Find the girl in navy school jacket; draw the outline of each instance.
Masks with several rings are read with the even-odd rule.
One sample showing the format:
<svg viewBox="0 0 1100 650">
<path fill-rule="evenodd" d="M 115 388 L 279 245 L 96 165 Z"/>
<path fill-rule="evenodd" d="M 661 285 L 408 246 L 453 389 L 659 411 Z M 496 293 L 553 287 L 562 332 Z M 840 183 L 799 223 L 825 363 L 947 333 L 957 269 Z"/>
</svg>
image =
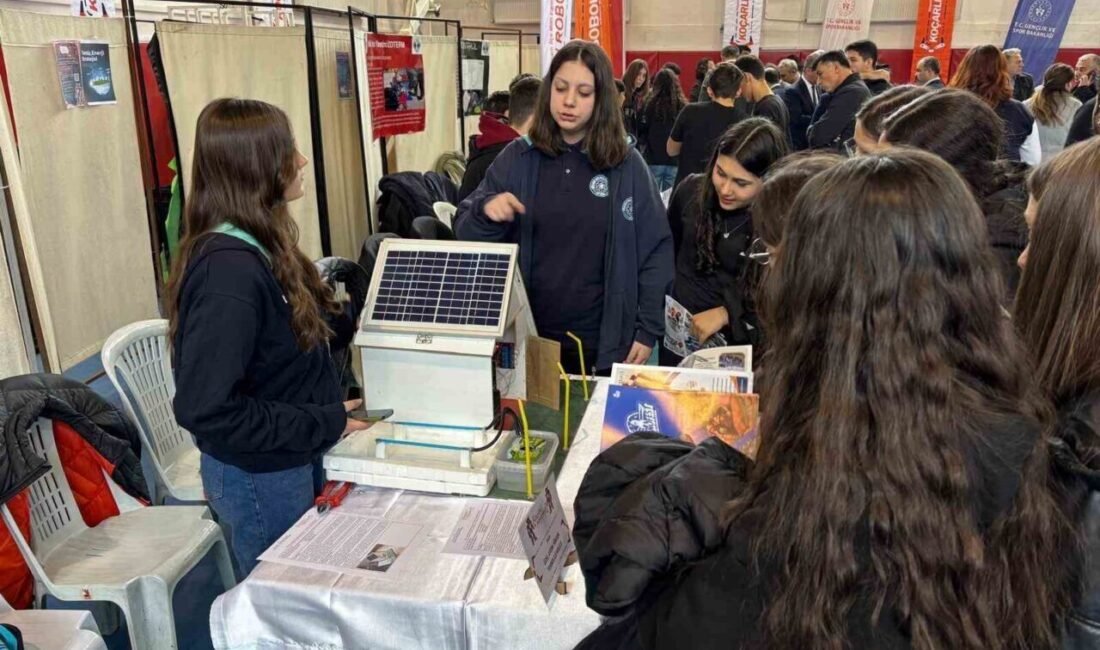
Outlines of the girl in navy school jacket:
<svg viewBox="0 0 1100 650">
<path fill-rule="evenodd" d="M 288 203 L 304 196 L 304 169 L 308 161 L 297 151 L 287 116 L 275 106 L 254 100 L 222 99 L 210 103 L 198 118 L 191 185 L 184 215 L 186 231 L 167 291 L 166 309 L 169 322 L 176 390 L 173 406 L 177 422 L 192 434 L 201 453 L 200 470 L 206 500 L 228 532 L 229 543 L 242 578 L 258 563 L 258 557 L 313 505 L 321 454 L 345 433 L 368 426 L 346 416 L 357 403 L 343 403 L 339 379 L 326 346 L 330 332 L 321 313 L 340 309 L 312 263 L 297 247 L 298 231 L 288 212 Z"/>
<path fill-rule="evenodd" d="M 645 363 L 664 331 L 664 297 L 674 276 L 672 236 L 657 187 L 641 155 L 628 145 L 609 59 L 596 44 L 573 40 L 557 53 L 543 82 L 534 124 L 528 137 L 515 141 L 497 158 L 479 188 L 458 207 L 457 234 L 463 240 L 519 243 L 521 270 L 540 336 L 562 343 L 562 362 L 570 372 L 581 371 L 577 347 L 569 332 L 580 338 L 586 366 L 603 372 L 616 362 Z"/>
</svg>

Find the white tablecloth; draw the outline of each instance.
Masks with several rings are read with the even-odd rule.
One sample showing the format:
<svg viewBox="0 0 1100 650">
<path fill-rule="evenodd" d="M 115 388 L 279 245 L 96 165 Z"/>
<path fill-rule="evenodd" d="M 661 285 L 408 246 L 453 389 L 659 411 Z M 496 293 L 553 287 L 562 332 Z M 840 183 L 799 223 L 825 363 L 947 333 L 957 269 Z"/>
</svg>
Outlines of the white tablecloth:
<svg viewBox="0 0 1100 650">
<path fill-rule="evenodd" d="M 584 583 L 576 566 L 566 575 L 573 593 L 557 597 L 549 610 L 533 581 L 524 581 L 525 561 L 440 553 L 468 499 L 376 488 L 357 491 L 340 508 L 422 525 L 427 529 L 425 538 L 407 551 L 404 560 L 413 560 L 419 569 L 398 579 L 369 578 L 263 562 L 243 583 L 216 599 L 211 612 L 212 643 L 220 650 L 303 648 L 362 650 L 554 650 L 571 648 L 599 624 L 599 617 L 585 606 Z M 607 386 L 602 382 L 595 390 L 557 481 L 560 497 L 568 515 L 572 518 L 572 504 L 587 466 L 598 453 Z"/>
<path fill-rule="evenodd" d="M 8 610 L 5 603 L 0 603 L 0 623 L 13 625 L 20 630 L 27 650 L 108 650 L 98 631 L 98 627 L 90 611 L 40 610 Z"/>
</svg>

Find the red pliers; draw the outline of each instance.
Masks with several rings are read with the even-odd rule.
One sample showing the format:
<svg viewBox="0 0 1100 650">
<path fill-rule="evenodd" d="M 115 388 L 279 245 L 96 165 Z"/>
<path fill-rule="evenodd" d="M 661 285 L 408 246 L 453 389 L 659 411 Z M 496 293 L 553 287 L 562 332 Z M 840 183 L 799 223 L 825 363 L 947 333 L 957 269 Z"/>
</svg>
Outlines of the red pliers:
<svg viewBox="0 0 1100 650">
<path fill-rule="evenodd" d="M 354 487 L 354 483 L 344 482 L 328 481 L 324 487 L 321 495 L 315 499 L 315 504 L 318 514 L 323 514 L 330 510 L 339 506 Z"/>
</svg>

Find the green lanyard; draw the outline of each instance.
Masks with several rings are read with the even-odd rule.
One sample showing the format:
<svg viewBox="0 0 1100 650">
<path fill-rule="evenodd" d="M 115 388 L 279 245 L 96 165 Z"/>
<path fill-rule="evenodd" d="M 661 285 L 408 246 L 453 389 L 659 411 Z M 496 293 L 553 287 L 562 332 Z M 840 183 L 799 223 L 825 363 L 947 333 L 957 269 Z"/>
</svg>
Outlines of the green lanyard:
<svg viewBox="0 0 1100 650">
<path fill-rule="evenodd" d="M 251 245 L 258 249 L 271 264 L 271 256 L 267 249 L 251 234 L 229 222 L 223 222 L 212 230 L 212 232 L 224 234 L 234 237 Z"/>
</svg>

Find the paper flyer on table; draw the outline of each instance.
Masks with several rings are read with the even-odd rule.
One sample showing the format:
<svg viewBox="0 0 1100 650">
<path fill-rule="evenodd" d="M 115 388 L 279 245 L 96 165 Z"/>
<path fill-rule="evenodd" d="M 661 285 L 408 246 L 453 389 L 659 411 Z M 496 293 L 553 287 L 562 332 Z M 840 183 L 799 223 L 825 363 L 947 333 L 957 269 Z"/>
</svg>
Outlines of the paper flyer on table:
<svg viewBox="0 0 1100 650">
<path fill-rule="evenodd" d="M 751 373 L 753 369 L 753 349 L 751 345 L 730 346 L 710 348 L 696 351 L 686 358 L 678 365 L 682 368 L 742 370 Z"/>
<path fill-rule="evenodd" d="M 753 377 L 751 373 L 740 371 L 734 371 L 619 364 L 613 364 L 610 381 L 612 385 L 662 390 L 726 393 L 751 393 L 753 389 Z"/>
<path fill-rule="evenodd" d="M 680 357 L 686 357 L 697 350 L 724 346 L 728 345 L 722 333 L 715 334 L 701 344 L 692 333 L 692 320 L 694 315 L 672 297 L 665 295 L 665 318 L 666 330 L 663 342 L 664 347 Z"/>
<path fill-rule="evenodd" d="M 557 490 L 555 477 L 551 476 L 546 486 L 539 493 L 534 502 L 530 506 L 518 529 L 522 545 L 536 581 L 545 601 L 549 604 L 555 593 L 555 588 L 561 579 L 569 553 L 574 549 L 570 528 L 564 513 Z"/>
<path fill-rule="evenodd" d="M 299 521 L 272 546 L 260 556 L 259 560 L 322 570 L 376 577 L 398 577 L 417 568 L 401 562 L 404 553 L 417 542 L 422 526 L 337 511 L 330 511 L 322 515 L 311 508 Z"/>
<path fill-rule="evenodd" d="M 756 433 L 759 416 L 759 396 L 751 394 L 739 394 L 658 390 L 624 386 L 609 386 L 601 439 L 601 450 L 605 450 L 629 435 L 641 432 L 650 432 L 698 444 L 711 437 L 717 437 L 751 457 L 755 455 L 758 439 Z"/>
<path fill-rule="evenodd" d="M 521 559 L 526 557 L 517 532 L 524 519 L 530 506 L 527 502 L 484 499 L 471 499 L 466 504 L 460 517 L 443 549 L 442 553 Z"/>
</svg>

